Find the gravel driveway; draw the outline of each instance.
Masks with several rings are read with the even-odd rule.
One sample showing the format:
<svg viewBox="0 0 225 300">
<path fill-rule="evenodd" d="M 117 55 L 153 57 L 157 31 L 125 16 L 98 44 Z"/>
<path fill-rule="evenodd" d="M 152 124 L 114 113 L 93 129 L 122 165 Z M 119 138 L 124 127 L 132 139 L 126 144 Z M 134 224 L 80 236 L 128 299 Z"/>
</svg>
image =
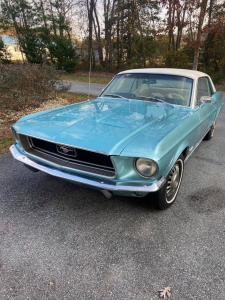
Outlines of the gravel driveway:
<svg viewBox="0 0 225 300">
<path fill-rule="evenodd" d="M 158 290 L 166 286 L 171 286 L 171 299 L 179 300 L 184 299 L 212 300 L 223 299 L 225 294 L 225 152 L 225 109 L 223 108 L 218 120 L 214 138 L 207 142 L 202 142 L 186 164 L 182 186 L 175 204 L 167 211 L 156 211 L 150 200 L 120 197 L 114 197 L 109 200 L 99 193 L 73 185 L 42 173 L 32 173 L 12 158 L 10 154 L 0 155 L 0 299 L 23 300 L 40 300 L 44 299 L 53 300 L 117 299 L 152 300 L 159 299 Z"/>
</svg>

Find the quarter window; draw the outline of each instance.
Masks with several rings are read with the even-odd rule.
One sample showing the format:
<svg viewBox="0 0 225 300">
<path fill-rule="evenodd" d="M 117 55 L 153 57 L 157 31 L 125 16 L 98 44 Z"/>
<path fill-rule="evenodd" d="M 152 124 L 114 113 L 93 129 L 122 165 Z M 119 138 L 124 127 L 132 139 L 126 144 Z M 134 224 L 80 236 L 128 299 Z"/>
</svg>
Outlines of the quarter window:
<svg viewBox="0 0 225 300">
<path fill-rule="evenodd" d="M 200 103 L 200 98 L 203 96 L 210 96 L 212 95 L 208 80 L 206 77 L 201 77 L 203 78 L 199 78 L 198 81 L 197 94 L 196 105 L 199 105 Z"/>
</svg>

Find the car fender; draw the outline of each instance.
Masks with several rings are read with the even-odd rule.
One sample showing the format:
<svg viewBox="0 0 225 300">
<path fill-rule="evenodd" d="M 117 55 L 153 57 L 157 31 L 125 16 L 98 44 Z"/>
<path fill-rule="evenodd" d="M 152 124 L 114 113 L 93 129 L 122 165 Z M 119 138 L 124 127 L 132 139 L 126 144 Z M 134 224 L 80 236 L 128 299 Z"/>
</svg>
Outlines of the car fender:
<svg viewBox="0 0 225 300">
<path fill-rule="evenodd" d="M 160 176 L 164 176 L 166 177 L 177 160 L 181 154 L 184 154 L 184 158 L 188 155 L 190 147 L 187 141 L 183 140 L 181 143 L 177 144 L 164 156 L 158 161 L 159 166 L 159 170 Z"/>
</svg>

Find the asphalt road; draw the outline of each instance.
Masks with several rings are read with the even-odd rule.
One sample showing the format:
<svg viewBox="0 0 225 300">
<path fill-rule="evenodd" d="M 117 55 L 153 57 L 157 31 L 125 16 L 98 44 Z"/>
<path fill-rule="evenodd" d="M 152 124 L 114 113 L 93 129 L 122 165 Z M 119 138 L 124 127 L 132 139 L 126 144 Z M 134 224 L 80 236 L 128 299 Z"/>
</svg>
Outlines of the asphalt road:
<svg viewBox="0 0 225 300">
<path fill-rule="evenodd" d="M 212 300 L 223 299 L 225 294 L 225 132 L 225 110 L 224 107 L 218 119 L 215 135 L 212 140 L 202 142 L 185 165 L 185 172 L 180 192 L 174 205 L 166 211 L 156 211 L 150 200 L 120 197 L 114 197 L 109 200 L 99 193 L 73 185 L 43 173 L 32 173 L 8 154 L 0 155 L 0 299 L 21 300 L 29 299 L 34 300 L 80 300 L 92 299 L 121 300 L 151 300 L 159 299 L 158 290 L 166 286 L 171 286 L 171 299 L 179 300 L 183 299 Z"/>
<path fill-rule="evenodd" d="M 83 93 L 86 94 L 98 96 L 106 85 L 107 84 L 102 84 L 90 83 L 90 86 L 88 82 L 76 82 L 68 81 L 71 86 L 70 87 L 69 92 Z"/>
</svg>

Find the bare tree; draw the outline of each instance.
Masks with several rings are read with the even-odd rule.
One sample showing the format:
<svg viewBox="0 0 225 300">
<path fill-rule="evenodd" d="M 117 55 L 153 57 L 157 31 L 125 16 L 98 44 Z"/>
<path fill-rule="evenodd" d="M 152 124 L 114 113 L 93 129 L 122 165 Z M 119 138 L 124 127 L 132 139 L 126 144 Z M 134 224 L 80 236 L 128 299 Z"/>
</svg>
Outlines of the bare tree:
<svg viewBox="0 0 225 300">
<path fill-rule="evenodd" d="M 101 38 L 101 31 L 100 24 L 98 16 L 98 11 L 97 13 L 96 4 L 94 7 L 94 15 L 95 19 L 94 24 L 96 40 L 98 49 L 99 59 L 99 60 L 102 65 L 103 61 L 103 48 Z"/>
<path fill-rule="evenodd" d="M 187 13 L 191 14 L 192 16 L 193 10 L 193 6 L 195 6 L 195 0 L 163 0 L 162 3 L 166 8 L 167 10 L 166 14 L 167 16 L 166 24 L 166 28 L 168 32 L 168 40 L 169 38 L 168 49 L 171 50 L 176 51 L 180 49 L 181 45 L 183 30 L 188 24 L 187 19 Z"/>
<path fill-rule="evenodd" d="M 104 3 L 105 29 L 105 36 L 106 60 L 106 64 L 109 70 L 112 70 L 113 50 L 112 39 L 113 27 L 115 20 L 114 18 L 115 14 L 115 4 L 116 0 L 104 0 L 103 3 Z"/>
<path fill-rule="evenodd" d="M 195 43 L 194 53 L 193 70 L 197 70 L 198 67 L 199 51 L 201 40 L 202 28 L 205 16 L 208 0 L 202 0 L 202 2 L 200 4 L 200 10 L 198 26 L 197 31 L 197 35 Z"/>
</svg>

